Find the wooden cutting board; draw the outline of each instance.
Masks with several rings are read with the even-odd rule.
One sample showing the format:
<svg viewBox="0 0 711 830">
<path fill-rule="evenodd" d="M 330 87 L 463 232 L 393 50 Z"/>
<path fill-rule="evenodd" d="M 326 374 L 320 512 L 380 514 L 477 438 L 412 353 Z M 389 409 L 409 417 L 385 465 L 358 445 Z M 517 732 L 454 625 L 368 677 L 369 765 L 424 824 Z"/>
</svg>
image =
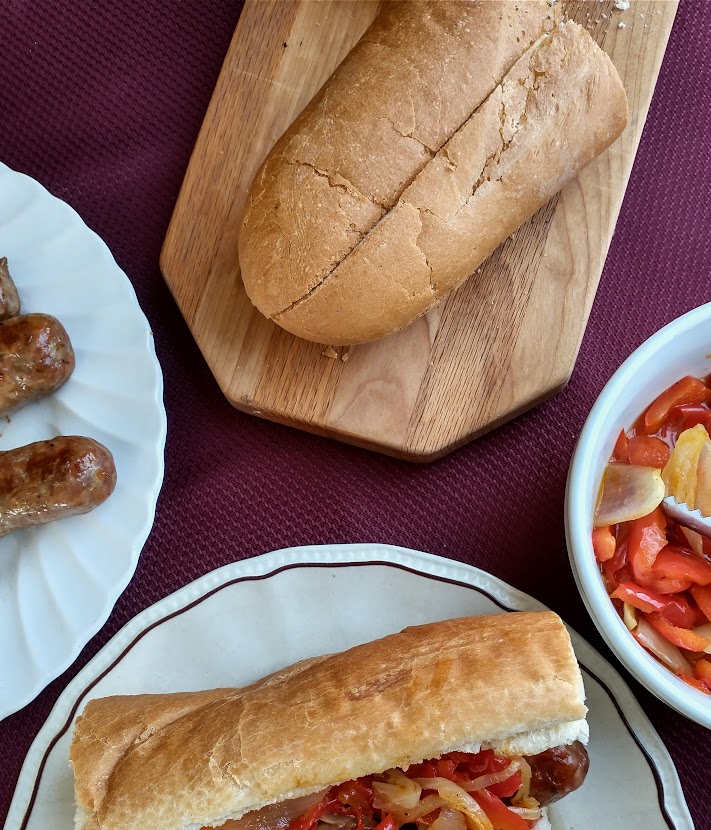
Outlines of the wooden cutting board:
<svg viewBox="0 0 711 830">
<path fill-rule="evenodd" d="M 374 343 L 348 348 L 329 348 L 297 339 L 260 315 L 246 297 L 239 273 L 237 237 L 249 185 L 267 152 L 359 38 L 379 10 L 379 0 L 246 0 L 186 174 L 160 258 L 163 274 L 209 366 L 229 401 L 240 410 L 406 459 L 425 461 L 437 458 L 562 390 L 572 371 L 626 187 L 678 3 L 674 0 L 632 0 L 629 10 L 617 10 L 613 0 L 565 1 L 554 5 L 567 16 L 583 24 L 611 56 L 625 84 L 630 104 L 630 123 L 623 136 L 495 252 L 467 283 L 424 317 L 397 334 Z"/>
</svg>

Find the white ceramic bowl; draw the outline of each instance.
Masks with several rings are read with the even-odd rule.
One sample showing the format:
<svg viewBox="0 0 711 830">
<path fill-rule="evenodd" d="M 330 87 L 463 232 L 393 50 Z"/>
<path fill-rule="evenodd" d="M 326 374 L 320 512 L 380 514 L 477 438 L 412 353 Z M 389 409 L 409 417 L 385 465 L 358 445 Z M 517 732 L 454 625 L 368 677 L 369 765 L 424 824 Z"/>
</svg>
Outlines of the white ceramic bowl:
<svg viewBox="0 0 711 830">
<path fill-rule="evenodd" d="M 626 667 L 647 689 L 676 710 L 706 727 L 711 729 L 711 698 L 680 680 L 650 655 L 632 638 L 607 595 L 593 551 L 591 539 L 593 514 L 602 475 L 621 429 L 627 430 L 646 407 L 671 384 L 685 375 L 703 377 L 711 373 L 711 302 L 676 319 L 649 338 L 620 366 L 600 394 L 585 423 L 574 454 L 568 478 L 565 511 L 567 545 L 571 564 L 578 588 L 589 613 L 607 644 Z"/>
</svg>

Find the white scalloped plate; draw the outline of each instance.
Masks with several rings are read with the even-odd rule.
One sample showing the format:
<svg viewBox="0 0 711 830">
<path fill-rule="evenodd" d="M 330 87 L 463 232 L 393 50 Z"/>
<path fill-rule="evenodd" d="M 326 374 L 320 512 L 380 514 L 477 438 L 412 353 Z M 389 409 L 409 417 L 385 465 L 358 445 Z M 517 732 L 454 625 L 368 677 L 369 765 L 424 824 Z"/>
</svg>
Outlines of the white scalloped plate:
<svg viewBox="0 0 711 830">
<path fill-rule="evenodd" d="M 20 295 L 23 313 L 44 311 L 57 317 L 67 329 L 76 353 L 76 369 L 66 384 L 54 394 L 22 409 L 0 425 L 0 451 L 61 434 L 86 434 L 109 447 L 117 464 L 117 488 L 108 501 L 91 513 L 16 532 L 0 539 L 0 719 L 24 706 L 71 664 L 87 641 L 100 629 L 135 571 L 139 555 L 152 525 L 158 493 L 162 482 L 166 421 L 162 398 L 162 377 L 149 327 L 129 281 L 101 239 L 85 225 L 76 212 L 32 179 L 0 164 L 0 256 L 6 256 Z"/>
<path fill-rule="evenodd" d="M 73 822 L 73 784 L 68 758 L 72 721 L 88 699 L 105 695 L 188 690 L 244 685 L 305 657 L 339 650 L 420 623 L 465 615 L 543 609 L 542 604 L 483 571 L 439 557 L 384 545 L 338 545 L 287 549 L 222 567 L 183 588 L 134 617 L 67 686 L 27 754 L 4 830 L 71 830 Z M 570 631 L 583 672 L 589 709 L 591 767 L 584 787 L 550 808 L 553 830 L 630 830 L 694 830 L 673 763 L 655 730 L 616 671 L 578 635 Z"/>
</svg>

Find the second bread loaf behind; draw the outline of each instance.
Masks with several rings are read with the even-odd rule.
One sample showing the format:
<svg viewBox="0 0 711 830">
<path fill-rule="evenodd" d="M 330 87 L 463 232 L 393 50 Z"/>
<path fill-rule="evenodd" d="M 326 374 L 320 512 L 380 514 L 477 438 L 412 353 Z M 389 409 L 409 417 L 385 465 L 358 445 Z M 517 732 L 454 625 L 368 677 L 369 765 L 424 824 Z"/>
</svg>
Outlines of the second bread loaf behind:
<svg viewBox="0 0 711 830">
<path fill-rule="evenodd" d="M 396 203 L 403 191 L 488 95 L 518 58 L 550 25 L 546 0 L 494 0 L 454 2 L 425 1 L 389 3 L 329 80 L 273 148 L 255 178 L 248 199 L 239 246 L 243 277 L 249 297 L 267 317 L 276 317 L 315 288 Z"/>
<path fill-rule="evenodd" d="M 505 239 L 620 134 L 628 119 L 625 93 L 614 66 L 583 29 L 571 22 L 548 31 L 547 3 L 496 2 L 416 2 L 390 5 L 269 155 L 251 190 L 240 239 L 240 260 L 247 294 L 263 313 L 294 334 L 321 343 L 352 344 L 384 336 L 413 321 L 464 280 Z"/>
</svg>

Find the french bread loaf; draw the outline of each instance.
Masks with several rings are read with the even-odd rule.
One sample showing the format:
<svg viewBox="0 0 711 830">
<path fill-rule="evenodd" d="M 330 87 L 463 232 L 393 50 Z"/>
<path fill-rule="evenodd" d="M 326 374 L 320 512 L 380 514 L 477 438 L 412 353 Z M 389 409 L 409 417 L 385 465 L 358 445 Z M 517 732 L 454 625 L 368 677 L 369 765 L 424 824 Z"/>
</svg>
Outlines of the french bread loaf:
<svg viewBox="0 0 711 830">
<path fill-rule="evenodd" d="M 258 173 L 249 194 L 239 240 L 240 263 L 246 292 L 261 312 L 295 335 L 326 344 L 345 345 L 377 339 L 407 325 L 456 287 L 505 239 L 621 133 L 627 121 L 626 93 L 611 61 L 582 28 L 572 22 L 553 26 L 547 3 L 534 0 L 412 0 L 389 3 L 343 63 L 273 148 Z"/>
<path fill-rule="evenodd" d="M 587 738 L 582 680 L 566 629 L 555 613 L 542 612 L 463 618 L 421 626 L 333 655 L 309 659 L 276 673 L 244 689 L 226 689 L 188 694 L 104 698 L 90 701 L 76 723 L 70 758 L 75 776 L 78 830 L 189 830 L 218 825 L 261 807 L 361 776 L 408 765 L 453 750 L 473 751 L 491 747 L 505 755 L 534 754 L 556 745 Z"/>
</svg>

